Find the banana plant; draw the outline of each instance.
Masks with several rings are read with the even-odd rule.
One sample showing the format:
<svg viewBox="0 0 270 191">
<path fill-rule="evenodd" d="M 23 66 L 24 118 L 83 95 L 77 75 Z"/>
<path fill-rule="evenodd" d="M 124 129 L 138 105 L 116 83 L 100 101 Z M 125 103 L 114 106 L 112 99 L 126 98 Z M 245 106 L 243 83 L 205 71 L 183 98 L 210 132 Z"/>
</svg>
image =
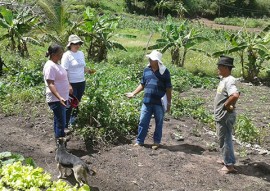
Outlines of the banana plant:
<svg viewBox="0 0 270 191">
<path fill-rule="evenodd" d="M 155 45 L 149 47 L 149 49 L 161 49 L 162 54 L 163 53 L 170 49 L 171 55 L 172 63 L 178 66 L 183 67 L 184 67 L 185 60 L 187 53 L 191 50 L 195 51 L 204 52 L 205 51 L 195 48 L 194 46 L 206 41 L 208 41 L 208 39 L 202 36 L 200 32 L 193 28 L 190 29 L 188 25 L 187 21 L 186 21 L 182 23 L 178 26 L 173 22 L 171 17 L 169 16 L 168 15 L 166 25 L 164 29 L 161 29 L 162 33 L 162 35 L 161 33 L 162 38 L 156 40 L 156 44 L 153 44 Z M 183 53 L 181 54 L 181 49 Z"/>
<path fill-rule="evenodd" d="M 161 18 L 163 18 L 164 14 L 164 9 L 168 8 L 170 4 L 167 0 L 158 0 L 160 1 L 156 1 L 156 5 L 155 5 L 154 9 L 157 9 L 158 13 L 158 17 Z"/>
<path fill-rule="evenodd" d="M 66 1 L 60 0 L 37 0 L 37 6 L 41 9 L 42 13 L 42 17 L 44 24 L 40 29 L 41 30 L 43 34 L 45 34 L 44 38 L 63 46 L 66 46 L 66 44 L 68 40 L 69 35 L 70 35 L 77 32 L 77 28 L 80 26 L 82 19 L 79 15 L 75 20 L 71 20 L 71 3 Z"/>
<path fill-rule="evenodd" d="M 224 50 L 218 51 L 213 53 L 213 56 L 219 56 L 225 54 L 237 53 L 239 56 L 242 69 L 242 77 L 246 80 L 251 82 L 257 78 L 263 66 L 262 67 L 263 62 L 270 59 L 270 50 L 267 45 L 269 44 L 270 40 L 270 25 L 265 28 L 258 34 L 248 32 L 245 28 L 237 33 L 231 33 L 229 32 L 225 33 L 225 37 L 230 44 L 230 46 Z"/>
<path fill-rule="evenodd" d="M 113 50 L 118 49 L 126 51 L 126 49 L 120 44 L 112 40 L 113 37 L 116 36 L 115 31 L 117 29 L 119 18 L 117 17 L 111 17 L 107 15 L 100 15 L 96 14 L 94 10 L 90 8 L 87 8 L 84 14 L 84 18 L 83 23 L 80 27 L 80 32 L 83 34 L 81 34 L 89 44 L 87 46 L 88 58 L 97 62 L 100 62 L 107 59 L 108 51 L 109 50 Z"/>
<path fill-rule="evenodd" d="M 6 29 L 7 32 L 1 35 L 0 36 L 0 41 L 4 40 L 8 40 L 8 46 L 10 50 L 15 52 L 17 51 L 19 52 L 21 56 L 29 56 L 29 53 L 27 47 L 27 42 L 30 42 L 34 44 L 39 44 L 41 43 L 32 36 L 29 36 L 31 31 L 38 25 L 38 18 L 30 14 L 30 9 L 27 8 L 21 9 L 20 8 L 18 12 L 14 12 L 4 7 L 0 7 L 0 15 L 3 17 L 0 17 L 0 26 L 5 29 Z"/>
</svg>

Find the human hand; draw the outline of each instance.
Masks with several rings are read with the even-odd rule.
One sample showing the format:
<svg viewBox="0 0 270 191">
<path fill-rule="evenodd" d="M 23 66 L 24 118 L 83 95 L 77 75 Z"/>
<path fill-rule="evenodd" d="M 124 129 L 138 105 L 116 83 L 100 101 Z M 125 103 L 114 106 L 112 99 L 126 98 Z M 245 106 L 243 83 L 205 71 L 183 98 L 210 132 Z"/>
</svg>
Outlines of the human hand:
<svg viewBox="0 0 270 191">
<path fill-rule="evenodd" d="M 135 97 L 134 93 L 130 92 L 129 92 L 125 94 L 128 98 L 132 98 Z"/>
<path fill-rule="evenodd" d="M 89 74 L 93 74 L 97 72 L 96 71 L 95 69 L 90 69 L 89 72 Z"/>
<path fill-rule="evenodd" d="M 71 94 L 73 94 L 73 89 L 71 85 L 70 84 L 69 90 L 69 94 L 73 95 Z"/>
<path fill-rule="evenodd" d="M 232 105 L 228 105 L 230 104 L 226 105 L 224 103 L 224 109 L 228 111 L 228 112 L 232 112 L 233 111 L 235 107 Z"/>
<path fill-rule="evenodd" d="M 169 113 L 171 109 L 171 105 L 167 104 L 167 108 L 166 112 Z"/>
<path fill-rule="evenodd" d="M 64 106 L 66 107 L 66 100 L 61 97 L 60 99 L 60 103 Z"/>
</svg>

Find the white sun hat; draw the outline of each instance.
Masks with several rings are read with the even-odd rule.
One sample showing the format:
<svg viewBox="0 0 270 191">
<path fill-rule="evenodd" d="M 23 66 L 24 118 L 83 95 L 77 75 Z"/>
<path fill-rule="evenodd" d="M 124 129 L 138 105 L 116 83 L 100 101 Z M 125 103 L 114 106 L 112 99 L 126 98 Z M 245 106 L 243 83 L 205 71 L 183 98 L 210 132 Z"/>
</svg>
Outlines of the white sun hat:
<svg viewBox="0 0 270 191">
<path fill-rule="evenodd" d="M 146 55 L 146 57 L 152 59 L 150 60 L 156 61 L 156 60 L 161 64 L 163 64 L 161 60 L 162 56 L 162 53 L 158 52 L 160 51 L 155 50 L 154 49 L 151 53 Z"/>
<path fill-rule="evenodd" d="M 68 47 L 72 44 L 70 43 L 76 44 L 74 43 L 79 43 L 79 41 L 82 45 L 83 43 L 84 42 L 80 39 L 81 38 L 76 35 L 73 34 L 69 36 L 68 41 L 67 47 Z"/>
<path fill-rule="evenodd" d="M 162 53 L 158 52 L 160 51 L 155 50 L 154 49 L 151 53 L 146 55 L 147 58 L 149 58 L 154 61 L 156 60 L 158 61 L 159 71 L 161 75 L 163 75 L 166 69 L 166 68 L 161 60 L 162 56 Z M 150 66 L 150 63 L 147 65 Z"/>
</svg>

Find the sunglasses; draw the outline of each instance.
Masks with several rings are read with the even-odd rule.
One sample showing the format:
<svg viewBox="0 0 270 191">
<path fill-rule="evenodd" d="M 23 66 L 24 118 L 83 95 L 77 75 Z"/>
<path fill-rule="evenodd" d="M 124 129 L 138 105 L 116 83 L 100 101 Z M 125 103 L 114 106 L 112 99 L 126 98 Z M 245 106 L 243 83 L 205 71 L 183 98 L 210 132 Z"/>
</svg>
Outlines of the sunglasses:
<svg viewBox="0 0 270 191">
<path fill-rule="evenodd" d="M 71 43 L 71 45 L 82 45 L 82 43 L 80 42 L 76 43 Z"/>
</svg>

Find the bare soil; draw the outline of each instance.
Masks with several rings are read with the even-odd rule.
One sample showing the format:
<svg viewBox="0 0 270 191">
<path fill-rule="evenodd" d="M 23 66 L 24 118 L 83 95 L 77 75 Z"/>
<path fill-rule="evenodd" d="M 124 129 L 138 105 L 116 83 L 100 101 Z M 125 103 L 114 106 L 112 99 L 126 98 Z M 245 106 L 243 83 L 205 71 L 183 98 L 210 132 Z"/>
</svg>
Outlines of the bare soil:
<svg viewBox="0 0 270 191">
<path fill-rule="evenodd" d="M 167 115 L 167 121 L 164 121 L 163 144 L 161 148 L 157 150 L 152 150 L 151 147 L 154 127 L 153 120 L 144 147 L 135 147 L 131 144 L 121 144 L 116 146 L 104 147 L 98 150 L 92 149 L 77 135 L 73 134 L 68 146 L 70 152 L 80 157 L 88 164 L 90 168 L 96 171 L 96 176 L 89 176 L 89 181 L 92 191 L 133 191 L 141 190 L 148 191 L 152 190 L 159 191 L 205 191 L 209 190 L 224 191 L 265 191 L 270 190 L 270 159 L 269 154 L 266 150 L 269 146 L 269 138 L 268 125 L 270 121 L 269 114 L 269 88 L 265 86 L 252 86 L 248 84 L 240 83 L 240 89 L 242 92 L 237 109 L 239 114 L 246 114 L 253 119 L 255 125 L 266 129 L 266 133 L 262 148 L 255 147 L 251 145 L 246 146 L 235 141 L 235 151 L 237 159 L 236 169 L 239 171 L 235 174 L 223 174 L 217 171 L 223 167 L 215 162 L 220 158 L 215 132 L 211 131 L 207 124 L 203 124 L 189 117 L 184 117 L 180 120 L 176 120 Z M 7 151 L 19 153 L 26 157 L 32 157 L 37 164 L 53 175 L 53 179 L 57 181 L 57 173 L 55 158 L 55 144 L 53 136 L 53 123 L 52 114 L 45 103 L 40 106 L 40 117 L 32 119 L 30 113 L 28 118 L 17 116 L 5 116 L 0 113 L 0 152 Z M 182 97 L 199 96 L 207 100 L 206 106 L 211 112 L 213 105 L 213 101 L 215 90 L 196 89 L 192 89 L 182 94 Z M 72 174 L 66 179 L 70 184 L 75 185 L 75 180 Z M 181 135 L 183 139 L 179 138 Z"/>
<path fill-rule="evenodd" d="M 269 127 L 270 119 L 269 114 L 270 108 L 269 87 L 263 86 L 253 86 L 249 84 L 240 83 L 241 98 L 238 102 L 237 109 L 238 113 L 246 115 L 251 118 L 255 126 L 263 129 L 262 142 L 261 146 L 255 145 L 244 144 L 236 140 L 234 142 L 235 148 L 235 152 L 237 159 L 236 168 L 238 172 L 234 174 L 224 174 L 218 171 L 223 167 L 215 162 L 221 158 L 217 143 L 217 138 L 214 131 L 211 131 L 207 124 L 203 124 L 189 117 L 184 117 L 179 120 L 172 119 L 168 114 L 164 123 L 162 146 L 159 150 L 151 150 L 152 139 L 154 128 L 154 122 L 152 119 L 145 146 L 143 147 L 134 147 L 133 144 L 120 144 L 116 146 L 105 147 L 97 149 L 89 147 L 79 136 L 74 133 L 70 142 L 68 142 L 68 150 L 72 153 L 80 157 L 88 164 L 90 168 L 96 171 L 96 176 L 89 176 L 89 181 L 92 191 L 133 191 L 137 190 L 148 191 L 152 190 L 159 191 L 256 191 L 270 191 L 270 164 L 269 149 L 270 151 Z M 0 152 L 9 151 L 22 154 L 23 156 L 33 158 L 37 165 L 43 168 L 53 175 L 53 179 L 57 181 L 57 173 L 55 158 L 55 142 L 53 136 L 53 123 L 52 114 L 45 103 L 40 106 L 40 117 L 34 118 L 28 113 L 29 117 L 15 116 L 6 116 L 0 113 Z M 192 89 L 190 91 L 182 93 L 182 97 L 198 96 L 203 97 L 206 101 L 206 107 L 211 111 L 213 107 L 213 100 L 216 90 Z M 198 20 L 211 28 L 221 28 L 231 30 L 239 30 L 242 28 L 237 26 L 217 25 L 212 21 L 204 19 Z M 72 174 L 65 180 L 75 186 L 75 180 Z M 254 32 L 260 31 L 260 29 L 248 29 Z"/>
</svg>

